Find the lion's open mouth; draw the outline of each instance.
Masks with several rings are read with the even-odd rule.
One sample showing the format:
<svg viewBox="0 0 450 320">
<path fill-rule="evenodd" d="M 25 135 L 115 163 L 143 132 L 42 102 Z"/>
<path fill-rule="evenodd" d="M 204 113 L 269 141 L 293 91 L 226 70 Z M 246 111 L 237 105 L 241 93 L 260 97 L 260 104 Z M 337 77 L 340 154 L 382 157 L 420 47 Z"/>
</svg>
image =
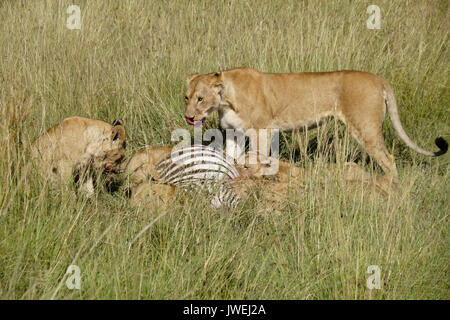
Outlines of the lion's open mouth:
<svg viewBox="0 0 450 320">
<path fill-rule="evenodd" d="M 196 125 L 196 124 L 201 122 L 201 125 L 204 126 L 206 121 L 206 117 L 205 117 L 201 119 L 203 120 L 199 121 L 194 120 L 194 117 L 186 117 L 188 116 L 185 117 L 188 124 L 192 125 Z"/>
</svg>

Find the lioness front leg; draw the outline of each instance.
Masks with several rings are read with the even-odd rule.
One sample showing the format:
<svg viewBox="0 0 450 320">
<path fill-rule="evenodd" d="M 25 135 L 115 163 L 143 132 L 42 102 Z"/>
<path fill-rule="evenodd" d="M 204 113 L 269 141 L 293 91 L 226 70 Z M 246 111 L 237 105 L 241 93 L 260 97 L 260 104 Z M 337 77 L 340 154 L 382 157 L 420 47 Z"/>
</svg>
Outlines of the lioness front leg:
<svg viewBox="0 0 450 320">
<path fill-rule="evenodd" d="M 231 158 L 237 161 L 244 154 L 245 150 L 245 136 L 243 130 L 239 129 L 227 129 L 226 132 L 226 155 Z"/>
<path fill-rule="evenodd" d="M 274 175 L 278 172 L 279 168 L 279 140 L 278 129 L 257 129 L 251 131 L 249 135 L 250 143 L 250 148 L 255 156 L 253 161 L 257 161 L 264 165 L 261 167 L 260 172 L 261 175 Z"/>
<path fill-rule="evenodd" d="M 264 157 L 268 157 L 273 153 L 278 153 L 278 150 L 273 150 L 272 145 L 272 139 L 274 131 L 273 129 L 248 129 L 246 132 L 246 136 L 248 136 L 250 145 L 249 144 L 249 149 L 256 152 Z M 275 154 L 271 155 L 274 156 Z"/>
</svg>

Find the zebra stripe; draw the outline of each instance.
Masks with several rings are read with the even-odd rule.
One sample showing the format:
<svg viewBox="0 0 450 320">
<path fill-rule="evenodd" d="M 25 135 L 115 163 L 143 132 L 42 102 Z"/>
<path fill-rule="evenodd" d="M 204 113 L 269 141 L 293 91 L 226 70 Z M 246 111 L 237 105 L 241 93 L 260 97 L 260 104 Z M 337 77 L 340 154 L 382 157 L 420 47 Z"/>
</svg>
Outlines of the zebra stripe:
<svg viewBox="0 0 450 320">
<path fill-rule="evenodd" d="M 192 166 L 204 164 L 216 164 L 220 167 L 224 167 L 223 172 L 230 172 L 231 174 L 230 179 L 239 175 L 232 162 L 227 159 L 219 152 L 209 147 L 201 146 L 195 146 L 184 148 L 172 152 L 171 157 L 161 161 L 160 165 L 165 167 L 161 173 L 169 176 L 173 175 L 177 171 L 183 171 L 183 169 Z M 179 167 L 182 163 L 183 168 Z"/>
<path fill-rule="evenodd" d="M 234 207 L 239 203 L 240 199 L 228 185 L 224 184 L 225 181 L 231 180 L 237 178 L 239 174 L 232 161 L 226 158 L 223 154 L 210 147 L 201 145 L 194 145 L 194 146 L 182 148 L 174 151 L 165 159 L 160 162 L 156 168 L 160 175 L 161 182 L 174 185 L 182 188 L 187 191 L 196 190 L 199 188 L 206 189 L 206 191 L 213 194 L 211 204 L 215 209 L 225 205 L 229 207 Z"/>
</svg>

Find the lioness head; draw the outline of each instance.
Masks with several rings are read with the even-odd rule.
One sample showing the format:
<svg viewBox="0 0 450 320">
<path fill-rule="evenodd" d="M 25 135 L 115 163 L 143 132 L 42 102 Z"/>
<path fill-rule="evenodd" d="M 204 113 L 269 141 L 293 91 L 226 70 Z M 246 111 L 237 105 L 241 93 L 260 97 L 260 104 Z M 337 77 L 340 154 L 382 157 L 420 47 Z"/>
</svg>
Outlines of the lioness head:
<svg viewBox="0 0 450 320">
<path fill-rule="evenodd" d="M 125 155 L 126 143 L 126 135 L 122 120 L 115 120 L 112 124 L 111 131 L 108 138 L 104 141 L 103 146 L 103 157 L 99 163 L 99 167 L 108 173 L 113 172 L 119 172 L 121 162 Z"/>
<path fill-rule="evenodd" d="M 187 91 L 185 96 L 186 108 L 185 116 L 187 123 L 193 125 L 199 120 L 203 125 L 209 114 L 218 109 L 221 102 L 223 89 L 224 88 L 222 80 L 222 73 L 213 73 L 204 75 L 196 74 L 191 75 L 187 80 Z"/>
</svg>

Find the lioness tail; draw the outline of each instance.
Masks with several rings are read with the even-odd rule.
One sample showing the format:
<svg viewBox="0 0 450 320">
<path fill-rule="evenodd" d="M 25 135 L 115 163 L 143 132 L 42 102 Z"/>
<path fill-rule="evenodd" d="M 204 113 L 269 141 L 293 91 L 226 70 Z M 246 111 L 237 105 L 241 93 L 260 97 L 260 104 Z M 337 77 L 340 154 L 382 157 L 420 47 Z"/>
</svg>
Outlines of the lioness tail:
<svg viewBox="0 0 450 320">
<path fill-rule="evenodd" d="M 433 156 L 433 157 L 442 155 L 446 153 L 448 149 L 448 142 L 444 138 L 440 137 L 435 139 L 435 143 L 440 150 L 435 152 L 430 152 L 423 149 L 417 146 L 408 136 L 402 127 L 398 112 L 396 100 L 391 85 L 385 81 L 383 83 L 383 93 L 385 101 L 389 114 L 390 118 L 397 133 L 402 140 L 412 149 L 421 154 L 428 156 Z"/>
</svg>

